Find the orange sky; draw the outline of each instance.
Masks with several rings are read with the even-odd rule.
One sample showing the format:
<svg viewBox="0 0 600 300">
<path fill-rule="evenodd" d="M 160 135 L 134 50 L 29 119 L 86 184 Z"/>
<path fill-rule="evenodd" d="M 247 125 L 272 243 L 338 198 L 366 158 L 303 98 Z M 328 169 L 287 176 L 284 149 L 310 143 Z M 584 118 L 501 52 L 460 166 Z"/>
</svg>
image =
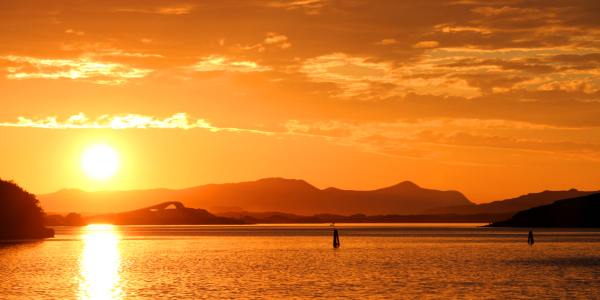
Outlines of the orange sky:
<svg viewBox="0 0 600 300">
<path fill-rule="evenodd" d="M 409 180 L 425 188 L 462 191 L 473 203 L 487 202 L 545 190 L 599 190 L 600 150 L 600 7 L 597 1 L 487 1 L 471 0 L 445 1 L 258 1 L 5 1 L 0 4 L 0 178 L 13 179 L 32 193 L 49 193 L 65 187 L 85 190 L 171 188 L 279 177 L 303 179 L 320 188 L 374 189 Z M 117 173 L 104 179 L 93 178 L 83 171 L 81 160 L 87 148 L 97 144 L 110 145 L 121 159 Z"/>
</svg>

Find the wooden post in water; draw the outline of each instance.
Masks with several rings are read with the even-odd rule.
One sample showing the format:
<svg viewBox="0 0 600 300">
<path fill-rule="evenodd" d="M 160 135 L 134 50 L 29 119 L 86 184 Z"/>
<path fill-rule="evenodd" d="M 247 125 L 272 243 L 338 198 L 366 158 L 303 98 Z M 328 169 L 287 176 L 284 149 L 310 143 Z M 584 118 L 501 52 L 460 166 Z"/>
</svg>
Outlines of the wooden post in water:
<svg viewBox="0 0 600 300">
<path fill-rule="evenodd" d="M 528 244 L 532 245 L 534 244 L 534 240 L 533 236 L 532 231 L 529 231 L 528 240 Z"/>
<path fill-rule="evenodd" d="M 339 239 L 338 232 L 335 228 L 335 223 L 333 223 L 332 226 L 334 227 L 333 242 L 333 246 L 334 248 L 338 248 L 340 245 Z"/>
</svg>

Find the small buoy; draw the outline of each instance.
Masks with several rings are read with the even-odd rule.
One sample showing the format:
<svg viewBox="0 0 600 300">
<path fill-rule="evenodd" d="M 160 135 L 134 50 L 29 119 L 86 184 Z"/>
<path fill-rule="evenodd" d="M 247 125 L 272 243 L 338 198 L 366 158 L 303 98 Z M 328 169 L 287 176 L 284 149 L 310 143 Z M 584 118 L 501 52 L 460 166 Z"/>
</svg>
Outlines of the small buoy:
<svg viewBox="0 0 600 300">
<path fill-rule="evenodd" d="M 532 231 L 529 231 L 528 242 L 528 244 L 532 245 L 534 244 L 534 240 L 533 236 Z"/>
</svg>

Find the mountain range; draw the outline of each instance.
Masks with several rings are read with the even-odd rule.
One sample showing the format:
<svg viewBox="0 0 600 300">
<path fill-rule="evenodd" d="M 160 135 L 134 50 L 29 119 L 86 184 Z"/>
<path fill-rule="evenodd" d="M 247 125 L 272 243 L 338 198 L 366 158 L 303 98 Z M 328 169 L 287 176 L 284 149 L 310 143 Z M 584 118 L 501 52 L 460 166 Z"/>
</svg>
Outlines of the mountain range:
<svg viewBox="0 0 600 300">
<path fill-rule="evenodd" d="M 133 210 L 167 201 L 179 201 L 187 207 L 197 208 L 224 207 L 237 207 L 249 211 L 278 211 L 310 216 L 325 213 L 343 215 L 365 214 L 370 215 L 382 215 L 397 214 L 401 215 L 416 214 L 429 209 L 447 206 L 475 206 L 464 195 L 456 191 L 441 191 L 422 188 L 411 182 L 405 181 L 396 185 L 380 189 L 368 191 L 343 190 L 335 188 L 319 189 L 302 180 L 275 178 L 266 178 L 255 181 L 221 184 L 211 184 L 177 190 L 165 189 L 136 190 L 128 191 L 106 191 L 90 192 L 74 189 L 63 189 L 54 193 L 37 195 L 45 211 L 56 212 L 86 212 L 103 213 Z"/>
<path fill-rule="evenodd" d="M 265 220 L 270 217 L 276 215 L 290 220 L 328 214 L 339 216 L 363 215 L 376 216 L 401 215 L 496 215 L 489 219 L 495 221 L 499 217 L 509 217 L 520 211 L 543 205 L 550 204 L 558 200 L 589 195 L 600 191 L 579 191 L 575 189 L 564 191 L 546 191 L 524 195 L 515 198 L 476 205 L 458 191 L 441 191 L 422 188 L 408 180 L 389 187 L 368 191 L 345 190 L 334 188 L 319 189 L 302 180 L 275 178 L 266 178 L 255 181 L 221 184 L 211 184 L 176 190 L 172 189 L 154 189 L 144 190 L 88 192 L 75 189 L 63 189 L 51 194 L 36 195 L 46 212 L 78 212 L 84 215 L 135 210 L 166 201 L 178 201 L 187 207 L 207 209 L 214 214 L 222 217 L 237 218 L 244 216 Z"/>
</svg>

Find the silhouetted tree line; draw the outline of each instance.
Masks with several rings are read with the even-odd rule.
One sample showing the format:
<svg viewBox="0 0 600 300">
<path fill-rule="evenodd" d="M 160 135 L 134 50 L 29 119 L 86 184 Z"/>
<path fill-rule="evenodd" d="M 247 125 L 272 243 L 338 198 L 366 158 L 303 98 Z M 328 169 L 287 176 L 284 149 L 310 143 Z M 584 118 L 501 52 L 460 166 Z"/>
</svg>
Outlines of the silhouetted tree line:
<svg viewBox="0 0 600 300">
<path fill-rule="evenodd" d="M 58 215 L 58 214 L 46 216 L 44 219 L 44 225 L 49 226 L 84 226 L 88 224 L 83 220 L 83 218 L 81 214 L 74 213 L 70 213 L 66 216 Z"/>
<path fill-rule="evenodd" d="M 43 226 L 44 220 L 44 210 L 39 206 L 39 201 L 34 194 L 28 192 L 13 181 L 7 181 L 0 179 L 0 238 L 42 238 L 55 236 L 53 229 L 47 229 Z"/>
</svg>

